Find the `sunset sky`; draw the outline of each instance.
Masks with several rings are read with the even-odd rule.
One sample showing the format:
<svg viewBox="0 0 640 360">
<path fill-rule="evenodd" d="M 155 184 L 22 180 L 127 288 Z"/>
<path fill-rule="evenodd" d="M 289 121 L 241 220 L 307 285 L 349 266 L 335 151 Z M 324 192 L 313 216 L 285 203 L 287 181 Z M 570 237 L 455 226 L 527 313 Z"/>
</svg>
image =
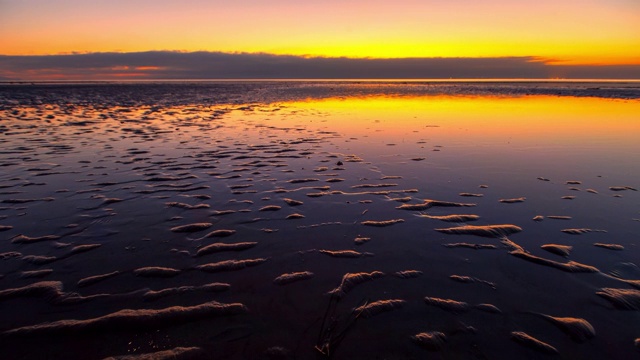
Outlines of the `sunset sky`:
<svg viewBox="0 0 640 360">
<path fill-rule="evenodd" d="M 154 77 L 154 71 L 165 69 L 161 76 L 170 76 L 171 67 L 161 60 L 130 64 L 123 58 L 110 64 L 88 67 L 78 55 L 96 53 L 136 54 L 154 51 L 158 54 L 178 52 L 187 55 L 192 52 L 268 54 L 312 58 L 343 57 L 361 59 L 433 58 L 518 59 L 525 65 L 568 68 L 575 66 L 608 69 L 612 76 L 635 77 L 640 67 L 640 0 L 545 0 L 529 1 L 507 0 L 405 0 L 391 1 L 369 0 L 225 0 L 188 0 L 180 1 L 158 0 L 0 0 L 0 59 L 0 79 L 31 78 L 91 77 L 97 74 L 108 77 L 117 74 L 134 77 Z M 76 72 L 69 66 L 64 69 L 47 63 L 51 58 L 41 55 L 67 55 L 84 70 Z"/>
</svg>

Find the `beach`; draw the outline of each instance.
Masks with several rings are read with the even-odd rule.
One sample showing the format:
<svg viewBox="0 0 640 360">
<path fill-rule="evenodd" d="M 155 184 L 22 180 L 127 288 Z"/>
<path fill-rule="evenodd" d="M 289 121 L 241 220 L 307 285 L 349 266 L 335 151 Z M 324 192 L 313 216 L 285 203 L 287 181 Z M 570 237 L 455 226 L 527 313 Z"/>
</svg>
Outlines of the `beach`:
<svg viewBox="0 0 640 360">
<path fill-rule="evenodd" d="M 636 82 L 277 82 L 211 82 L 2 84 L 0 93 L 0 347 L 8 359 L 174 358 L 179 359 L 422 359 L 539 359 L 553 356 L 569 359 L 628 359 L 637 356 L 640 344 L 640 253 L 638 233 L 640 226 L 640 141 L 640 85 Z"/>
</svg>

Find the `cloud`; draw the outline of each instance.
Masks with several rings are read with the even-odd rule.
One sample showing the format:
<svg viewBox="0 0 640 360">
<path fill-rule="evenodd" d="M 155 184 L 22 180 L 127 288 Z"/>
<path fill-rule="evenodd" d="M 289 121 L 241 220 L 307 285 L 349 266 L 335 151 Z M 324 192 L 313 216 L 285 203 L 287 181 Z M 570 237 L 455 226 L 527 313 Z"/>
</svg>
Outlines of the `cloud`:
<svg viewBox="0 0 640 360">
<path fill-rule="evenodd" d="M 545 79 L 550 78 L 640 78 L 640 65 L 590 66 L 554 65 L 534 57 L 458 58 L 430 58 L 366 59 L 323 57 L 306 57 L 257 53 L 187 52 L 160 51 L 121 53 L 93 53 L 54 55 L 22 56 L 0 55 L 0 79 L 11 80 L 63 80 L 172 79 L 361 79 L 369 78 L 382 79 L 515 78 Z"/>
</svg>

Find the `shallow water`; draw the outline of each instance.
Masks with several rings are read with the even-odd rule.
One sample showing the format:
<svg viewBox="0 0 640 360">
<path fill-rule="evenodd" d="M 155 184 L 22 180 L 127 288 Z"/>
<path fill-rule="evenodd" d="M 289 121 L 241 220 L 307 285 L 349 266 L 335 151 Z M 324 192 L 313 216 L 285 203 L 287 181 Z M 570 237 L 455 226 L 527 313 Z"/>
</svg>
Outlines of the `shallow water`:
<svg viewBox="0 0 640 360">
<path fill-rule="evenodd" d="M 629 358 L 638 355 L 634 340 L 640 337 L 638 291 L 630 280 L 639 280 L 637 235 L 640 222 L 638 143 L 640 106 L 635 85 L 621 84 L 224 83 L 220 84 L 121 84 L 6 86 L 0 88 L 0 275 L 0 344 L 9 358 L 51 358 L 80 359 L 152 353 L 172 349 L 177 358 L 427 358 L 543 358 L 549 350 L 511 337 L 520 331 L 554 348 L 564 358 Z M 572 333 L 535 314 L 585 319 L 595 330 L 595 336 L 576 341 Z M 629 310 L 603 295 L 606 288 L 627 289 Z M 447 222 L 432 217 L 455 214 L 480 216 L 466 223 Z M 418 341 L 420 333 L 442 333 L 446 341 L 433 345 Z M 546 244 L 572 246 L 566 258 L 541 248 Z M 214 301 L 231 305 L 223 311 L 206 304 Z M 275 279 L 286 273 L 297 273 L 283 282 Z M 594 243 L 622 245 L 617 251 Z M 443 232 L 464 225 L 478 226 Z"/>
</svg>

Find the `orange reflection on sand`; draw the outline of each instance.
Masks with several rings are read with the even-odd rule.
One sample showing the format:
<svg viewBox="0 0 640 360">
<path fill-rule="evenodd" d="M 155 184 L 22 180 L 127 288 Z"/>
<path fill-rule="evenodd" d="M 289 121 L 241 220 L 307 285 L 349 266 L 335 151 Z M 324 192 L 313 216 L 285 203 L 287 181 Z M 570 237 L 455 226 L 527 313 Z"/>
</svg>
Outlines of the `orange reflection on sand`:
<svg viewBox="0 0 640 360">
<path fill-rule="evenodd" d="M 567 143 L 590 140 L 625 142 L 635 143 L 640 132 L 640 123 L 637 116 L 640 112 L 640 101 L 629 101 L 588 98 L 544 96 L 504 97 L 479 96 L 474 97 L 429 96 L 405 97 L 373 96 L 374 97 L 336 98 L 287 103 L 289 107 L 328 114 L 327 128 L 347 136 L 368 136 L 382 139 L 402 136 L 457 139 L 466 141 L 477 140 L 481 142 L 510 140 L 539 144 L 558 142 Z"/>
</svg>

